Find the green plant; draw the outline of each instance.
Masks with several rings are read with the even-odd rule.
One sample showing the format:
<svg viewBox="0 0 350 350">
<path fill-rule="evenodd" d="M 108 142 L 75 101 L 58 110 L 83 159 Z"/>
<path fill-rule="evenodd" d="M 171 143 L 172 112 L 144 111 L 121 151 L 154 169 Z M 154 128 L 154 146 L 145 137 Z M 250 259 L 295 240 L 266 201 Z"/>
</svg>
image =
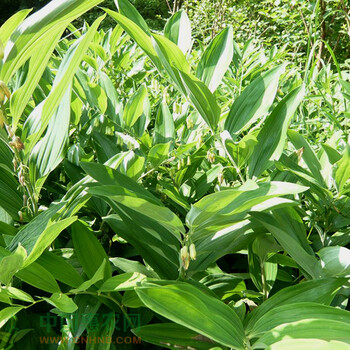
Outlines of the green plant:
<svg viewBox="0 0 350 350">
<path fill-rule="evenodd" d="M 1 348 L 38 348 L 77 349 L 83 340 L 86 348 L 114 349 L 131 343 L 169 348 L 222 349 L 348 348 L 350 254 L 348 250 L 350 210 L 349 199 L 350 157 L 348 141 L 349 105 L 349 67 L 339 65 L 334 54 L 335 73 L 327 63 L 318 71 L 317 60 L 311 52 L 304 70 L 290 62 L 285 48 L 265 50 L 252 42 L 236 43 L 230 25 L 223 29 L 206 44 L 193 47 L 190 22 L 184 10 L 174 13 L 165 26 L 164 35 L 153 33 L 137 10 L 126 0 L 116 0 L 118 11 L 103 9 L 118 25 L 105 31 L 99 28 L 104 16 L 78 30 L 70 23 L 97 4 L 100 0 L 63 2 L 56 0 L 34 16 L 25 10 L 14 15 L 0 29 L 0 38 L 5 50 L 0 64 L 0 99 L 1 111 L 0 148 L 0 306 Z M 93 342 L 94 337 L 102 340 L 98 345 Z M 61 37 L 66 29 L 70 36 Z"/>
</svg>

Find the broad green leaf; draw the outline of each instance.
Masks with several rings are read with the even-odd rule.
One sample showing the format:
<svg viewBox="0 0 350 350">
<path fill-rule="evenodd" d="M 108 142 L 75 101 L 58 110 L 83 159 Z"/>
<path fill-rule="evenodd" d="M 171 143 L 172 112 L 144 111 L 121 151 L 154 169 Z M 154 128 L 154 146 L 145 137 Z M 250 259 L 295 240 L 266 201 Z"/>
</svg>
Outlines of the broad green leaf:
<svg viewBox="0 0 350 350">
<path fill-rule="evenodd" d="M 252 329 L 249 333 L 249 337 L 252 338 L 263 335 L 266 332 L 280 325 L 294 322 L 307 319 L 334 320 L 346 323 L 350 323 L 350 312 L 345 310 L 312 302 L 303 302 L 299 303 L 293 303 L 274 308 L 266 313 L 257 321 Z"/>
<path fill-rule="evenodd" d="M 190 50 L 192 45 L 191 28 L 191 24 L 186 12 L 184 10 L 180 10 L 172 15 L 167 22 L 164 28 L 164 36 L 176 44 L 181 50 L 185 54 Z"/>
<path fill-rule="evenodd" d="M 173 117 L 164 99 L 159 106 L 157 112 L 155 123 L 154 134 L 154 143 L 157 144 L 162 143 L 166 143 L 175 139 L 175 127 Z"/>
<path fill-rule="evenodd" d="M 73 314 L 70 321 L 67 322 L 72 330 L 74 337 L 80 337 L 83 333 L 91 321 L 96 320 L 98 315 L 97 313 L 102 303 L 95 297 L 91 295 L 80 294 L 75 296 L 74 301 L 78 308 Z"/>
<path fill-rule="evenodd" d="M 246 184 L 236 189 L 231 189 L 207 195 L 199 201 L 193 205 L 190 211 L 187 215 L 186 219 L 187 225 L 191 228 L 192 239 L 197 239 L 197 237 L 202 237 L 212 232 L 217 232 L 231 226 L 236 222 L 242 221 L 246 217 L 248 212 L 255 209 L 264 210 L 275 205 L 276 197 L 300 193 L 306 191 L 307 187 L 301 186 L 296 184 L 284 182 L 274 182 L 257 184 L 254 182 L 247 182 Z M 268 205 L 265 208 L 263 205 L 266 200 Z M 261 204 L 260 209 L 253 207 Z"/>
<path fill-rule="evenodd" d="M 19 190 L 18 189 L 19 184 L 11 172 L 4 166 L 0 166 L 0 206 L 14 219 L 18 220 L 18 213 L 21 209 L 23 205 L 23 199 Z M 11 201 L 7 200 L 11 197 Z"/>
<path fill-rule="evenodd" d="M 312 350 L 310 349 L 317 350 L 350 350 L 350 345 L 339 341 L 328 341 L 317 339 L 286 339 L 277 342 L 267 347 L 266 350 L 296 350 L 294 349 L 303 350 Z"/>
<path fill-rule="evenodd" d="M 28 256 L 25 261 L 23 267 L 26 267 L 36 260 L 43 252 L 56 238 L 60 233 L 63 230 L 73 223 L 77 219 L 74 217 L 56 221 L 59 215 L 59 212 L 63 207 L 62 203 L 52 205 L 49 209 L 43 212 L 33 219 L 30 223 L 23 227 L 13 239 L 7 248 L 11 251 L 15 250 L 20 243 L 27 251 Z"/>
<path fill-rule="evenodd" d="M 187 74 L 191 73 L 190 72 L 190 67 L 184 55 L 180 49 L 174 43 L 163 36 L 153 34 L 152 39 L 153 45 L 157 53 L 163 69 L 165 70 L 171 79 L 182 93 L 186 95 L 186 91 L 181 77 L 179 73 L 179 70 Z"/>
<path fill-rule="evenodd" d="M 106 93 L 103 88 L 99 85 L 95 83 L 88 82 L 89 94 L 91 98 L 94 107 L 98 108 L 101 114 L 105 114 L 107 107 L 107 97 Z"/>
<path fill-rule="evenodd" d="M 233 159 L 239 168 L 243 168 L 248 162 L 253 152 L 254 148 L 258 142 L 256 136 L 252 134 L 248 134 L 243 137 L 238 143 L 234 143 L 232 139 L 226 131 L 220 134 L 224 144 L 225 148 L 228 153 Z"/>
<path fill-rule="evenodd" d="M 36 261 L 37 263 L 48 271 L 59 281 L 68 285 L 72 287 L 77 287 L 84 282 L 80 275 L 71 264 L 70 264 L 63 258 L 55 254 L 54 252 L 45 251 Z"/>
<path fill-rule="evenodd" d="M 49 293 L 60 292 L 60 289 L 56 281 L 52 275 L 44 268 L 38 264 L 34 262 L 27 267 L 22 269 L 16 273 L 16 276 L 25 282 L 39 289 L 41 289 Z M 2 247 L 0 247 L 0 261 L 12 254 L 9 251 Z"/>
<path fill-rule="evenodd" d="M 314 320 L 312 318 L 281 325 L 276 327 L 259 338 L 254 345 L 255 349 L 261 346 L 270 345 L 282 340 L 286 337 L 291 336 L 298 339 L 317 339 L 331 341 L 336 340 L 350 345 L 349 332 L 349 324 L 330 319 L 324 320 L 320 319 Z"/>
<path fill-rule="evenodd" d="M 52 55 L 52 53 L 64 31 L 64 28 L 59 27 L 53 31 L 50 31 L 43 35 L 41 44 L 33 53 L 30 59 L 25 83 L 12 94 L 10 102 L 10 108 L 12 116 L 12 124 L 13 130 L 17 130 L 17 125 L 27 105 L 45 70 Z"/>
<path fill-rule="evenodd" d="M 119 188 L 114 188 L 108 187 L 106 192 L 103 190 L 104 186 L 94 186 L 88 190 L 90 194 L 107 198 L 111 201 L 110 203 L 112 207 L 118 207 L 118 203 L 119 204 L 132 210 L 139 213 L 141 215 L 155 221 L 165 229 L 172 233 L 175 238 L 180 241 L 181 238 L 180 233 L 184 233 L 185 229 L 181 221 L 177 215 L 173 213 L 170 209 L 166 207 L 153 204 L 144 199 L 138 198 L 131 196 L 123 195 L 123 193 L 118 193 Z M 100 192 L 101 189 L 103 192 Z"/>
<path fill-rule="evenodd" d="M 10 255 L 6 256 L 1 260 L 0 265 L 0 282 L 5 285 L 9 285 L 13 277 L 22 267 L 27 256 L 27 253 L 23 246 L 19 244 L 16 250 Z"/>
<path fill-rule="evenodd" d="M 328 157 L 329 162 L 332 164 L 336 163 L 337 162 L 342 158 L 341 154 L 339 154 L 339 152 L 331 146 L 325 143 L 320 145 L 322 146 L 322 147 L 326 153 Z"/>
<path fill-rule="evenodd" d="M 113 19 L 117 21 L 118 23 L 125 31 L 141 48 L 150 58 L 159 70 L 161 66 L 159 58 L 152 44 L 152 41 L 150 35 L 146 33 L 142 27 L 140 27 L 135 18 L 130 19 L 123 15 L 119 13 L 106 8 L 103 8 L 106 13 L 110 15 Z"/>
<path fill-rule="evenodd" d="M 328 247 L 324 247 L 316 254 L 320 257 L 322 269 L 325 276 L 332 276 L 345 277 L 350 275 L 350 250 L 344 247 L 334 246 L 330 246 Z"/>
<path fill-rule="evenodd" d="M 59 288 L 58 284 L 53 276 L 50 272 L 40 265 L 35 262 L 26 267 L 19 271 L 16 276 L 25 282 L 37 288 L 50 293 L 60 292 L 60 288 Z"/>
<path fill-rule="evenodd" d="M 119 170 L 124 174 L 130 178 L 135 181 L 139 179 L 143 173 L 145 168 L 145 161 L 146 161 L 145 157 L 139 155 L 135 152 L 133 151 L 129 151 L 125 157 L 122 160 Z"/>
<path fill-rule="evenodd" d="M 140 212 L 120 203 L 116 203 L 114 208 L 118 215 L 111 214 L 104 219 L 114 231 L 132 245 L 144 259 L 155 271 L 160 277 L 176 279 L 179 273 L 179 255 L 180 245 L 178 237 L 151 217 L 144 215 Z"/>
<path fill-rule="evenodd" d="M 54 293 L 50 298 L 44 297 L 42 297 L 42 299 L 60 310 L 65 313 L 72 313 L 77 310 L 77 306 L 71 298 L 70 299 L 67 295 L 60 293 Z"/>
<path fill-rule="evenodd" d="M 161 143 L 157 144 L 150 149 L 147 157 L 148 161 L 150 161 L 155 168 L 159 166 L 163 161 L 169 158 L 170 146 L 170 142 L 168 143 Z"/>
<path fill-rule="evenodd" d="M 196 72 L 196 76 L 206 84 L 211 92 L 214 92 L 222 80 L 232 60 L 234 47 L 233 46 L 233 30 L 231 26 L 229 26 L 224 29 L 215 37 L 202 55 L 197 68 Z"/>
<path fill-rule="evenodd" d="M 309 144 L 304 138 L 304 137 L 294 130 L 288 130 L 288 137 L 291 142 L 297 150 L 302 148 L 302 152 L 301 154 L 303 159 L 311 172 L 315 178 L 320 184 L 324 184 L 323 178 L 321 174 L 322 167 L 313 150 Z"/>
<path fill-rule="evenodd" d="M 105 165 L 94 163 L 82 162 L 80 164 L 84 171 L 94 179 L 104 185 L 110 185 L 118 187 L 123 188 L 129 192 L 134 193 L 136 197 L 143 198 L 155 204 L 162 205 L 161 201 L 153 195 L 142 186 L 135 181 L 131 179 L 125 175 Z"/>
<path fill-rule="evenodd" d="M 251 213 L 252 217 L 264 225 L 284 249 L 294 260 L 305 271 L 313 278 L 320 278 L 322 274 L 320 265 L 307 241 L 307 238 L 304 225 L 300 217 L 293 208 L 281 208 L 273 211 L 273 214 L 253 212 Z"/>
<path fill-rule="evenodd" d="M 106 253 L 101 244 L 90 228 L 86 224 L 79 220 L 74 223 L 71 228 L 72 234 L 72 238 L 75 252 L 77 256 L 79 261 L 83 268 L 85 273 L 91 280 L 105 259 L 108 262 L 105 268 L 104 273 L 104 280 L 106 280 L 112 276 L 110 265 L 108 261 L 108 257 Z M 97 285 L 101 285 L 100 281 Z"/>
<path fill-rule="evenodd" d="M 158 324 L 150 324 L 136 328 L 132 330 L 135 335 L 139 337 L 144 341 L 162 347 L 166 347 L 171 349 L 183 347 L 191 347 L 195 349 L 202 350 L 206 350 L 213 349 L 214 344 L 212 340 L 200 334 L 182 326 L 174 323 L 160 323 Z"/>
<path fill-rule="evenodd" d="M 0 28 L 0 38 L 4 47 L 11 36 L 11 35 L 15 30 L 27 16 L 31 11 L 30 9 L 25 9 L 17 12 L 4 22 Z"/>
<path fill-rule="evenodd" d="M 155 48 L 164 67 L 166 68 L 167 72 L 172 71 L 171 67 L 174 67 L 179 70 L 188 74 L 190 73 L 190 67 L 184 55 L 177 45 L 170 40 L 163 36 L 155 34 L 152 34 L 153 38 L 155 42 Z"/>
<path fill-rule="evenodd" d="M 110 260 L 115 267 L 124 272 L 129 273 L 137 272 L 148 277 L 156 278 L 158 277 L 156 273 L 149 268 L 137 261 L 127 259 L 117 257 L 119 258 L 110 258 Z"/>
<path fill-rule="evenodd" d="M 291 119 L 302 100 L 304 96 L 305 90 L 303 86 L 301 86 L 292 91 L 278 104 L 267 118 L 262 128 L 257 137 L 258 144 L 255 148 L 249 162 L 248 173 L 250 178 L 259 176 L 269 165 L 269 161 L 278 160 L 282 153 L 287 134 L 287 129 Z"/>
<path fill-rule="evenodd" d="M 145 85 L 141 85 L 141 86 L 129 100 L 126 105 L 124 110 L 123 117 L 125 124 L 129 128 L 133 126 L 143 113 L 145 101 L 148 97 L 147 96 L 147 90 Z"/>
<path fill-rule="evenodd" d="M 82 0 L 67 0 L 63 2 L 60 0 L 54 0 L 37 12 L 25 19 L 16 29 L 12 34 L 6 46 L 4 62 L 0 75 L 0 79 L 7 83 L 11 77 L 32 55 L 41 45 L 43 37 L 49 32 L 54 32 L 59 28 L 65 29 L 69 23 L 93 7 L 99 4 L 102 0 L 92 0 L 88 1 Z"/>
<path fill-rule="evenodd" d="M 274 101 L 278 85 L 280 75 L 284 72 L 286 66 L 282 65 L 261 74 L 261 76 L 257 77 L 248 85 L 234 102 L 226 119 L 225 128 L 231 135 L 238 134 L 243 130 L 247 128 L 259 118 L 266 114 Z"/>
<path fill-rule="evenodd" d="M 347 146 L 344 150 L 342 157 L 336 164 L 337 164 L 337 168 L 335 174 L 335 179 L 339 193 L 340 191 L 341 193 L 345 185 L 350 178 L 350 147 L 348 144 Z"/>
<path fill-rule="evenodd" d="M 31 303 L 34 302 L 34 299 L 27 293 L 22 290 L 12 287 L 8 286 L 10 287 L 2 288 L 0 290 L 0 295 L 4 294 L 8 296 L 10 298 L 19 300 Z"/>
<path fill-rule="evenodd" d="M 29 161 L 31 182 L 35 184 L 37 180 L 46 176 L 55 169 L 65 156 L 65 150 L 68 142 L 70 118 L 71 87 L 69 87 L 56 111 L 50 121 L 49 120 L 48 128 L 43 139 L 38 142 L 31 153 Z"/>
<path fill-rule="evenodd" d="M 97 282 L 103 279 L 104 277 L 106 262 L 104 259 L 101 265 L 96 271 L 92 277 L 92 278 L 84 282 L 76 288 L 71 290 L 70 291 L 70 292 L 75 293 L 83 291 L 85 291 L 88 289 Z"/>
<path fill-rule="evenodd" d="M 0 310 L 0 328 L 4 326 L 8 320 L 15 316 L 16 314 L 24 308 L 24 306 L 16 306 L 12 307 L 7 307 Z"/>
<path fill-rule="evenodd" d="M 116 122 L 118 123 L 116 124 L 122 125 L 121 116 L 122 111 L 123 107 L 121 102 L 120 102 L 118 97 L 117 92 L 110 78 L 107 74 L 103 72 L 99 72 L 100 76 L 100 81 L 99 81 L 107 96 L 107 107 L 106 114 Z"/>
<path fill-rule="evenodd" d="M 180 71 L 179 72 L 186 90 L 190 100 L 199 113 L 207 124 L 211 129 L 216 130 L 218 125 L 219 120 L 221 111 L 214 96 L 210 91 L 205 84 L 192 75 L 189 75 L 184 72 Z"/>
<path fill-rule="evenodd" d="M 110 310 L 110 308 L 103 307 L 100 309 L 101 313 L 97 314 L 98 317 L 95 318 L 97 326 L 93 327 L 89 327 L 87 330 L 87 335 L 88 339 L 107 339 L 104 343 L 91 341 L 86 344 L 86 350 L 107 350 L 111 348 L 111 342 L 109 342 L 109 339 L 112 339 L 113 333 L 116 329 L 116 323 L 120 322 L 118 316 L 115 315 L 115 312 Z M 125 320 L 125 329 L 128 325 L 127 320 Z M 120 342 L 120 338 L 118 338 L 113 342 Z M 124 342 L 127 343 L 128 339 Z M 125 338 L 121 337 L 123 339 L 127 339 Z"/>
<path fill-rule="evenodd" d="M 282 289 L 264 302 L 249 315 L 246 320 L 246 332 L 250 332 L 261 317 L 273 308 L 294 303 L 303 302 L 314 302 L 329 305 L 332 301 L 335 295 L 344 283 L 344 279 L 328 278 L 324 279 L 312 280 L 300 283 L 296 285 L 290 286 Z"/>
<path fill-rule="evenodd" d="M 148 26 L 146 22 L 133 5 L 127 0 L 114 0 L 115 3 L 118 9 L 119 13 L 128 18 L 138 25 L 146 34 L 150 35 L 150 32 Z"/>
<path fill-rule="evenodd" d="M 262 292 L 265 297 L 267 297 L 273 286 L 275 282 L 277 276 L 278 266 L 276 262 L 268 259 L 272 256 L 278 251 L 278 246 L 272 237 L 267 235 L 259 235 L 249 247 L 248 245 L 248 256 L 249 270 L 250 276 L 254 284 L 260 292 Z M 265 247 L 270 246 L 270 249 L 266 250 Z"/>
<path fill-rule="evenodd" d="M 222 302 L 206 294 L 199 289 L 187 283 L 181 282 L 175 282 L 166 284 L 166 280 L 158 283 L 143 283 L 141 287 L 136 287 L 136 292 L 144 304 L 152 310 L 176 323 L 186 327 L 224 345 L 238 349 L 244 349 L 244 341 L 245 337 L 242 324 L 236 313 L 229 307 Z"/>
<path fill-rule="evenodd" d="M 105 281 L 99 289 L 99 292 L 107 292 L 120 291 L 133 290 L 139 282 L 143 281 L 146 277 L 145 276 L 141 274 L 136 272 L 133 273 L 129 272 L 131 273 L 126 273 L 111 277 L 111 278 Z"/>
<path fill-rule="evenodd" d="M 24 128 L 25 146 L 26 154 L 29 154 L 46 128 L 49 122 L 59 105 L 78 68 L 85 52 L 88 48 L 92 40 L 103 17 L 99 17 L 94 23 L 85 35 L 84 35 L 79 39 L 70 47 L 61 63 L 57 73 L 51 90 L 47 98 L 43 101 L 35 108 L 26 121 Z"/>
</svg>

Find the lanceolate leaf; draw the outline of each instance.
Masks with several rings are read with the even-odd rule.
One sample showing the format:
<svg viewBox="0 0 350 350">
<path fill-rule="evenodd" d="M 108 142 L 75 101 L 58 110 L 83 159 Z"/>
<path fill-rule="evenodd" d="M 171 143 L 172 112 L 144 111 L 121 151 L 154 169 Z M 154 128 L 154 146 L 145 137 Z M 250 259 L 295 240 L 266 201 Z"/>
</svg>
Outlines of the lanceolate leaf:
<svg viewBox="0 0 350 350">
<path fill-rule="evenodd" d="M 68 87 L 71 83 L 74 75 L 79 66 L 85 52 L 94 36 L 99 25 L 103 18 L 101 17 L 94 22 L 94 23 L 86 34 L 76 41 L 68 51 L 64 59 L 61 64 L 54 81 L 52 89 L 48 97 L 35 108 L 27 120 L 24 129 L 24 134 L 26 139 L 25 146 L 26 153 L 29 154 L 40 137 L 45 130 L 49 122 L 59 105 Z"/>
<path fill-rule="evenodd" d="M 175 136 L 175 127 L 172 114 L 171 114 L 169 109 L 164 99 L 159 106 L 158 109 L 155 124 L 154 137 L 154 141 L 156 144 L 161 143 L 166 143 L 174 140 Z"/>
<path fill-rule="evenodd" d="M 64 157 L 64 153 L 68 140 L 70 116 L 71 87 L 69 87 L 55 113 L 49 123 L 47 131 L 43 139 L 36 144 L 30 156 L 31 181 L 34 183 L 39 179 L 46 176 L 55 169 Z"/>
<path fill-rule="evenodd" d="M 130 99 L 127 103 L 124 110 L 123 117 L 125 124 L 129 128 L 133 126 L 143 113 L 145 101 L 146 98 L 147 100 L 147 90 L 146 88 L 143 84 L 135 93 Z"/>
<path fill-rule="evenodd" d="M 256 347 L 270 345 L 282 340 L 288 335 L 292 334 L 293 338 L 302 339 L 312 339 L 314 338 L 329 341 L 335 340 L 349 344 L 350 344 L 350 341 L 348 336 L 349 324 L 333 320 L 308 319 L 294 322 L 284 325 L 278 326 L 265 334 L 257 340 Z"/>
<path fill-rule="evenodd" d="M 58 213 L 62 208 L 64 204 L 56 204 L 40 214 L 27 225 L 22 228 L 13 239 L 7 248 L 11 251 L 14 251 L 20 243 L 26 250 L 28 256 L 24 263 L 24 267 L 27 266 L 36 260 L 43 252 L 54 240 L 59 234 L 63 230 L 76 220 L 76 217 L 69 218 L 61 220 L 57 220 L 59 214 Z"/>
<path fill-rule="evenodd" d="M 148 342 L 162 347 L 166 344 L 168 348 L 181 347 L 190 347 L 201 350 L 206 350 L 213 349 L 214 346 L 220 344 L 214 344 L 212 340 L 199 334 L 199 333 L 177 324 L 173 323 L 160 323 L 156 324 L 151 324 L 140 327 L 132 330 L 134 334 L 139 337 L 143 340 Z"/>
<path fill-rule="evenodd" d="M 283 289 L 278 292 L 267 300 L 251 313 L 246 320 L 246 331 L 249 332 L 260 318 L 269 311 L 276 307 L 299 302 L 314 302 L 329 305 L 337 292 L 344 282 L 344 279 L 327 278 L 329 279 L 321 279 L 304 282 Z"/>
<path fill-rule="evenodd" d="M 101 2 L 103 0 L 93 0 L 89 1 L 81 0 L 68 0 L 63 2 L 60 0 L 54 0 L 39 11 L 28 17 L 25 21 L 21 23 L 11 36 L 9 41 L 6 46 L 5 53 L 4 64 L 1 70 L 0 76 L 0 80 L 8 81 L 18 68 L 24 64 L 27 60 L 41 45 L 43 37 L 50 31 L 55 32 L 58 27 L 63 29 L 72 21 L 88 10 Z M 41 54 L 45 55 L 46 51 Z"/>
<path fill-rule="evenodd" d="M 280 325 L 297 321 L 311 319 L 330 320 L 334 319 L 340 322 L 349 323 L 350 321 L 350 312 L 345 310 L 338 309 L 333 307 L 315 303 L 313 302 L 302 302 L 298 303 L 294 303 L 274 308 L 261 317 L 255 324 L 252 330 L 250 331 L 249 335 L 251 338 L 262 335 L 266 332 Z"/>
<path fill-rule="evenodd" d="M 146 22 L 143 18 L 138 12 L 136 8 L 127 0 L 115 0 L 115 3 L 118 9 L 119 13 L 128 18 L 138 25 L 148 36 L 150 33 L 148 26 Z"/>
<path fill-rule="evenodd" d="M 4 47 L 11 36 L 11 35 L 15 30 L 27 16 L 30 12 L 32 10 L 28 9 L 26 9 L 17 12 L 4 22 L 0 28 L 0 39 L 4 45 Z"/>
<path fill-rule="evenodd" d="M 161 65 L 157 54 L 152 44 L 150 35 L 145 32 L 139 24 L 134 22 L 133 18 L 130 19 L 121 14 L 110 10 L 104 7 L 104 11 L 109 14 L 112 18 L 116 20 L 119 24 L 135 41 L 150 58 L 159 70 L 161 69 Z"/>
<path fill-rule="evenodd" d="M 350 178 L 350 147 L 348 144 L 344 151 L 342 158 L 337 162 L 337 169 L 335 173 L 335 179 L 338 189 L 339 193 L 343 190 L 344 186 L 346 183 Z"/>
<path fill-rule="evenodd" d="M 154 311 L 176 323 L 186 327 L 224 345 L 238 349 L 244 349 L 244 340 L 245 338 L 242 324 L 236 313 L 229 307 L 222 302 L 206 294 L 192 285 L 182 282 L 173 282 L 168 284 L 164 281 L 159 283 L 143 283 L 141 287 L 136 287 L 136 292 L 145 305 Z"/>
<path fill-rule="evenodd" d="M 229 26 L 216 36 L 205 51 L 202 56 L 197 68 L 196 72 L 196 76 L 204 82 L 208 87 L 211 92 L 214 92 L 220 83 L 228 68 L 232 60 L 233 56 L 233 30 L 231 26 Z"/>
<path fill-rule="evenodd" d="M 266 348 L 268 350 L 294 350 L 292 349 L 305 350 L 313 349 L 322 350 L 350 350 L 350 345 L 343 342 L 338 341 L 334 340 L 328 341 L 317 339 L 285 339 L 277 342 L 271 345 Z"/>
<path fill-rule="evenodd" d="M 47 66 L 48 62 L 51 57 L 52 53 L 64 31 L 64 28 L 58 28 L 52 32 L 50 31 L 43 35 L 41 46 L 38 46 L 30 59 L 25 83 L 13 93 L 10 103 L 10 107 L 12 116 L 12 126 L 15 131 L 17 129 L 17 125 L 28 102 L 33 92 L 37 86 Z"/>
<path fill-rule="evenodd" d="M 207 87 L 206 85 L 192 75 L 189 75 L 184 72 L 178 71 L 181 77 L 189 97 L 194 106 L 210 128 L 216 131 L 220 116 L 220 108 L 218 105 L 214 96 Z"/>
<path fill-rule="evenodd" d="M 296 149 L 298 150 L 302 148 L 302 152 L 301 154 L 303 159 L 316 180 L 321 184 L 324 182 L 322 177 L 321 172 L 322 167 L 313 150 L 309 144 L 304 138 L 301 134 L 294 130 L 288 130 L 288 137 Z"/>
<path fill-rule="evenodd" d="M 72 226 L 72 236 L 74 248 L 77 255 L 78 259 L 86 274 L 90 279 L 94 276 L 96 272 L 101 266 L 104 260 L 108 262 L 104 269 L 104 278 L 105 280 L 111 277 L 111 269 L 110 265 L 108 261 L 108 257 L 105 251 L 93 232 L 86 224 L 81 221 L 76 221 Z M 100 281 L 97 285 L 101 285 Z M 90 257 L 94 257 L 93 259 Z"/>
<path fill-rule="evenodd" d="M 262 117 L 267 113 L 273 102 L 276 94 L 280 75 L 284 72 L 285 68 L 283 65 L 272 69 L 262 74 L 254 80 L 246 87 L 238 98 L 234 102 L 226 119 L 225 126 L 225 130 L 229 131 L 230 134 L 237 134 L 251 125 L 258 118 Z"/>
<path fill-rule="evenodd" d="M 192 45 L 191 30 L 191 24 L 188 17 L 186 12 L 184 10 L 180 10 L 171 16 L 167 22 L 164 28 L 164 35 L 178 46 L 185 55 L 190 49 Z"/>
<path fill-rule="evenodd" d="M 269 161 L 278 160 L 282 153 L 287 134 L 287 129 L 290 121 L 303 98 L 305 90 L 303 86 L 302 86 L 290 92 L 275 108 L 271 114 L 266 120 L 264 125 L 259 133 L 257 138 L 258 142 L 258 146 L 254 148 L 254 150 L 249 162 L 248 173 L 250 177 L 258 177 L 269 165 Z"/>
</svg>

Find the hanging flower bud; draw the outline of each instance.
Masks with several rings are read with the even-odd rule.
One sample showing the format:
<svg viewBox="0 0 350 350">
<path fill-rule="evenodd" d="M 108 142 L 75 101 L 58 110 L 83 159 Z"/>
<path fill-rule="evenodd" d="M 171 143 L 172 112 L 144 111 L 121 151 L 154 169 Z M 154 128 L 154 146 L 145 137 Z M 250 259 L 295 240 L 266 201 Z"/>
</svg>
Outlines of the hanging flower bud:
<svg viewBox="0 0 350 350">
<path fill-rule="evenodd" d="M 23 222 L 23 214 L 20 210 L 18 213 L 19 217 L 19 220 L 22 224 Z"/>
<path fill-rule="evenodd" d="M 6 128 L 9 138 L 13 138 L 14 134 L 13 130 L 12 130 L 11 126 L 7 125 L 6 124 Z"/>
<path fill-rule="evenodd" d="M 179 160 L 177 164 L 177 170 L 181 170 L 181 161 Z"/>
<path fill-rule="evenodd" d="M 24 193 L 23 198 L 23 206 L 26 207 L 27 206 L 28 198 Z"/>
<path fill-rule="evenodd" d="M 302 162 L 301 161 L 304 150 L 304 147 L 301 147 L 301 148 L 296 151 L 296 152 L 298 159 L 298 163 Z"/>
<path fill-rule="evenodd" d="M 11 94 L 6 84 L 2 81 L 0 81 L 0 103 L 3 103 L 5 99 L 5 95 L 8 99 L 11 97 Z"/>
<path fill-rule="evenodd" d="M 187 156 L 187 160 L 186 165 L 189 166 L 191 165 L 191 160 L 190 156 Z"/>
<path fill-rule="evenodd" d="M 211 163 L 213 164 L 215 161 L 215 154 L 210 150 L 208 150 L 207 155 L 207 160 Z"/>
<path fill-rule="evenodd" d="M 183 157 L 180 162 L 181 162 L 181 167 L 182 169 L 185 165 L 185 160 Z"/>
<path fill-rule="evenodd" d="M 18 136 L 17 136 L 13 138 L 11 142 L 8 143 L 14 148 L 19 151 L 24 149 L 24 145 L 21 140 Z"/>
<path fill-rule="evenodd" d="M 203 142 L 203 138 L 201 134 L 198 140 L 196 145 L 196 149 L 202 148 L 201 147 Z"/>
<path fill-rule="evenodd" d="M 190 259 L 192 260 L 196 260 L 196 251 L 195 244 L 192 243 L 189 248 Z"/>
<path fill-rule="evenodd" d="M 222 185 L 223 181 L 224 181 L 224 177 L 222 172 L 219 172 L 218 177 L 218 181 L 219 185 Z"/>
<path fill-rule="evenodd" d="M 182 264 L 185 270 L 187 270 L 189 266 L 190 258 L 187 245 L 186 247 L 185 245 L 183 248 L 182 246 L 180 253 Z"/>
<path fill-rule="evenodd" d="M 21 185 L 22 186 L 24 187 L 25 185 L 25 177 L 23 175 L 19 175 L 19 177 L 18 178 Z"/>
<path fill-rule="evenodd" d="M 174 113 L 179 114 L 181 114 L 182 110 L 182 108 L 180 104 L 176 103 L 174 103 Z"/>
<path fill-rule="evenodd" d="M 16 173 L 17 169 L 17 160 L 15 159 L 12 160 L 14 170 Z"/>
<path fill-rule="evenodd" d="M 193 129 L 194 126 L 194 122 L 193 121 L 189 116 L 186 120 L 186 124 L 188 129 Z"/>
</svg>

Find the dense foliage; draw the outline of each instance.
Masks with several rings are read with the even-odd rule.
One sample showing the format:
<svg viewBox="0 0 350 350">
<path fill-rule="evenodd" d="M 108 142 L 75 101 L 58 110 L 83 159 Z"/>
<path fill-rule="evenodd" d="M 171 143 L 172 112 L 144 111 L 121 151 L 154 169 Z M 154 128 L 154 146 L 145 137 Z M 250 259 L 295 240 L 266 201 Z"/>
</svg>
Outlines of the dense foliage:
<svg viewBox="0 0 350 350">
<path fill-rule="evenodd" d="M 349 140 L 350 70 L 345 59 L 338 60 L 330 44 L 309 37 L 306 42 L 309 46 L 300 60 L 294 60 L 286 46 L 265 45 L 244 35 L 235 38 L 235 24 L 222 27 L 219 21 L 209 34 L 197 22 L 192 26 L 185 10 L 175 12 L 167 22 L 161 34 L 155 34 L 129 0 L 116 0 L 117 10 L 103 8 L 104 15 L 79 29 L 72 24 L 100 4 L 102 0 L 55 0 L 34 15 L 27 10 L 16 12 L 0 28 L 0 349 L 88 349 L 147 348 L 192 349 L 349 349 L 350 239 L 350 149 Z M 321 46 L 331 56 L 317 54 Z M 189 13 L 195 22 L 197 13 Z"/>
</svg>

